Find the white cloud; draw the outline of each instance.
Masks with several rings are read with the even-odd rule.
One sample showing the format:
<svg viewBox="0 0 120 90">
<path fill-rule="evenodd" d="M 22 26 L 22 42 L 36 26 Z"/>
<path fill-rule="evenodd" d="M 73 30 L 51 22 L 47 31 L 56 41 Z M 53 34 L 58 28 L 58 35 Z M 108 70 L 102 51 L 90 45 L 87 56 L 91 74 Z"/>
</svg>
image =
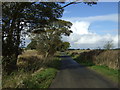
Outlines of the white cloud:
<svg viewBox="0 0 120 90">
<path fill-rule="evenodd" d="M 76 48 L 74 49 L 81 48 L 95 48 L 99 47 L 103 48 L 104 44 L 108 41 L 114 40 L 113 41 L 115 49 L 117 46 L 118 48 L 117 44 L 118 46 L 117 42 L 118 44 L 118 35 L 114 35 L 114 36 L 110 34 L 102 35 L 100 35 L 96 33 L 91 32 L 88 30 L 90 26 L 91 23 L 90 22 L 76 20 L 76 21 L 71 23 L 73 23 L 73 27 L 72 25 L 71 29 L 73 32 L 69 37 L 65 36 L 62 37 L 63 41 L 67 41 L 70 42 L 71 46 L 71 48 Z"/>
<path fill-rule="evenodd" d="M 71 46 L 71 48 L 76 48 L 74 49 L 81 48 L 95 48 L 100 47 L 102 48 L 104 44 L 108 41 L 114 40 L 113 41 L 115 49 L 117 46 L 118 48 L 118 35 L 114 35 L 114 36 L 108 33 L 109 34 L 104 35 L 100 35 L 94 32 L 90 32 L 89 29 L 89 28 L 91 24 L 91 22 L 100 21 L 112 21 L 116 22 L 118 21 L 118 17 L 117 14 L 110 14 L 108 15 L 95 16 L 87 17 L 78 17 L 64 18 L 64 20 L 71 21 L 73 23 L 73 27 L 72 25 L 71 29 L 73 32 L 69 37 L 63 36 L 62 40 L 63 39 L 65 41 L 66 41 L 70 42 Z M 26 37 L 26 47 L 27 45 L 30 41 L 29 37 Z"/>
<path fill-rule="evenodd" d="M 85 21 L 89 22 L 100 21 L 111 21 L 118 22 L 118 14 L 110 14 L 106 15 L 103 15 L 97 16 L 83 17 L 75 17 L 63 18 L 65 20 L 69 20 L 73 22 L 78 21 Z"/>
<path fill-rule="evenodd" d="M 74 22 L 73 26 L 71 28 L 73 32 L 73 33 L 80 34 L 88 34 L 89 33 L 88 30 L 87 30 L 90 25 L 90 23 L 88 22 L 81 22 L 77 21 L 75 22 Z M 79 30 L 80 29 L 82 30 Z"/>
</svg>

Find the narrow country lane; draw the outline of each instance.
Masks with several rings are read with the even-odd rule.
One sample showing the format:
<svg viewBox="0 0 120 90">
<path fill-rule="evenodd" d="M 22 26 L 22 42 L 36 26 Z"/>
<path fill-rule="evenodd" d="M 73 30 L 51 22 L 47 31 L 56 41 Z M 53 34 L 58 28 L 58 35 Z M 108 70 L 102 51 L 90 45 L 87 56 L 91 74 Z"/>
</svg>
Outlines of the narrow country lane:
<svg viewBox="0 0 120 90">
<path fill-rule="evenodd" d="M 57 74 L 50 87 L 51 88 L 111 88 L 109 89 L 113 88 L 117 88 L 117 85 L 116 85 L 112 83 L 111 82 L 100 75 L 93 71 L 88 69 L 88 68 L 85 67 L 80 65 L 76 62 L 69 56 L 66 56 L 65 55 L 61 56 L 62 60 L 61 61 L 62 65 L 60 70 Z"/>
</svg>

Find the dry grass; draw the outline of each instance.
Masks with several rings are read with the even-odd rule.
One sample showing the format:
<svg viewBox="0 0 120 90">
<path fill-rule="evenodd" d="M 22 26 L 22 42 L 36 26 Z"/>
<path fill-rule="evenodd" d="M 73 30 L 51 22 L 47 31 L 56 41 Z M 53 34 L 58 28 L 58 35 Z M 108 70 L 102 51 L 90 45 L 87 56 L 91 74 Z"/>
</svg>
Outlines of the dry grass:
<svg viewBox="0 0 120 90">
<path fill-rule="evenodd" d="M 28 73 L 26 73 L 22 71 L 17 71 L 19 72 L 14 72 L 13 74 L 8 76 L 4 76 L 2 79 L 2 88 L 16 88 L 21 84 L 22 84 L 24 79 L 28 77 L 29 77 L 30 74 Z"/>
<path fill-rule="evenodd" d="M 73 54 L 79 54 L 84 52 L 88 52 L 92 50 L 69 50 L 65 52 L 70 55 Z"/>
<path fill-rule="evenodd" d="M 19 69 L 23 69 L 27 71 L 34 71 L 38 69 L 43 66 L 43 64 L 45 60 L 42 56 L 41 54 L 40 56 L 36 50 L 26 50 L 28 51 L 24 51 L 21 55 L 18 56 L 17 64 Z"/>
<path fill-rule="evenodd" d="M 108 50 L 106 51 L 105 51 L 101 53 L 100 54 L 95 56 L 94 63 L 98 65 L 105 65 L 109 67 L 110 68 L 115 69 L 119 69 L 118 55 L 119 51 L 120 50 Z"/>
<path fill-rule="evenodd" d="M 118 83 L 119 77 L 118 77 L 120 72 L 120 68 L 119 66 L 120 64 L 118 60 L 119 60 L 120 56 L 119 57 L 120 50 L 92 50 L 88 52 L 86 52 L 78 53 L 74 51 L 71 55 L 75 61 L 76 61 L 82 65 L 89 67 L 90 69 L 95 71 L 104 76 L 107 78 L 108 78 L 112 81 L 116 83 Z"/>
<path fill-rule="evenodd" d="M 23 57 L 36 56 L 40 58 L 42 58 L 42 55 L 39 55 L 37 51 L 35 50 L 25 50 L 22 54 L 18 56 L 18 58 Z"/>
<path fill-rule="evenodd" d="M 17 64 L 18 66 L 18 70 L 13 72 L 11 75 L 3 75 L 2 80 L 2 88 L 48 88 L 49 86 L 56 74 L 60 63 L 58 58 L 54 57 L 53 59 L 53 57 L 49 58 L 44 58 L 40 55 L 36 52 L 38 51 L 32 50 L 26 50 L 28 51 L 24 51 L 21 55 L 19 55 Z"/>
<path fill-rule="evenodd" d="M 70 51 L 69 54 L 73 57 L 79 62 L 84 63 L 89 63 L 87 62 L 92 63 L 98 65 L 104 65 L 109 67 L 110 68 L 115 69 L 119 69 L 119 64 L 118 60 L 119 56 L 118 58 L 119 55 L 118 55 L 120 51 L 120 50 L 87 50 L 89 51 L 84 50 L 86 51 L 82 50 L 83 51 L 79 50 L 80 51 L 72 50 L 74 51 Z"/>
<path fill-rule="evenodd" d="M 10 88 L 8 87 L 13 88 L 13 87 L 16 88 L 23 83 L 23 80 L 29 77 L 30 77 L 30 75 L 37 71 L 39 71 L 39 72 L 43 69 L 42 64 L 42 63 L 44 59 L 42 59 L 42 56 L 38 54 L 36 50 L 25 50 L 22 54 L 18 56 L 17 64 L 18 68 L 18 70 L 13 72 L 10 76 L 9 74 L 9 76 L 4 74 L 2 79 L 3 88 L 7 88 L 5 87 Z"/>
</svg>

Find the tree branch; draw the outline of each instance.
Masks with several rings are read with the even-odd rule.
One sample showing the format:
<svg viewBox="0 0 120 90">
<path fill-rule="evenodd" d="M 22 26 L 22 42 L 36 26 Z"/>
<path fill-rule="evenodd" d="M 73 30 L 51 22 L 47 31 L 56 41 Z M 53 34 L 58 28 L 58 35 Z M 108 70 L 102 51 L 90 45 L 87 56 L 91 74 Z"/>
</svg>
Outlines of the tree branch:
<svg viewBox="0 0 120 90">
<path fill-rule="evenodd" d="M 71 2 L 62 7 L 63 8 L 64 8 L 72 4 L 77 4 L 82 2 L 80 2 L 76 2 L 80 0 L 75 0 L 77 1 Z M 90 6 L 94 4 L 97 4 L 97 2 L 93 1 L 89 1 L 87 2 L 83 2 L 84 3 L 90 5 Z"/>
<path fill-rule="evenodd" d="M 72 4 L 82 3 L 80 2 L 71 2 L 62 7 L 63 8 L 64 8 Z"/>
</svg>

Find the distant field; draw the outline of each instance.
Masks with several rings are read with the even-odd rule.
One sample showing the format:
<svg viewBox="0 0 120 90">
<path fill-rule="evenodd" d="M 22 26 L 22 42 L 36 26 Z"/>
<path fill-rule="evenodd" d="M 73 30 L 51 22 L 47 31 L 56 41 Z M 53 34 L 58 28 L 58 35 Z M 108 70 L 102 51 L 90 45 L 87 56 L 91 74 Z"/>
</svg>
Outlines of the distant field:
<svg viewBox="0 0 120 90">
<path fill-rule="evenodd" d="M 78 54 L 84 52 L 88 52 L 92 50 L 67 50 L 66 52 L 67 54 L 71 54 L 75 53 Z"/>
</svg>

